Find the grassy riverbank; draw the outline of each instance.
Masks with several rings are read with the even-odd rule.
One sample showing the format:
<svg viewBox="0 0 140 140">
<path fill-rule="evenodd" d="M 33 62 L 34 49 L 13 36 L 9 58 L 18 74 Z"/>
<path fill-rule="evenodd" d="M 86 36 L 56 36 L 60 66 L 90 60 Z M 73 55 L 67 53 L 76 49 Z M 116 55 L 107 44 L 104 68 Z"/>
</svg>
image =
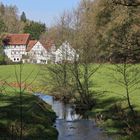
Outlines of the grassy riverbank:
<svg viewBox="0 0 140 140">
<path fill-rule="evenodd" d="M 139 131 L 140 121 L 138 118 L 132 118 L 132 115 L 129 108 L 128 109 L 128 104 L 126 98 L 126 92 L 124 87 L 120 86 L 119 85 L 115 79 L 113 79 L 113 76 L 117 77 L 119 80 L 120 76 L 120 75 L 116 73 L 116 72 L 112 70 L 116 66 L 109 64 L 103 64 L 100 68 L 92 77 L 91 84 L 90 82 L 91 87 L 90 89 L 96 92 L 93 92 L 93 96 L 96 100 L 96 104 L 91 111 L 87 112 L 87 115 L 94 118 L 98 115 L 99 118 L 97 123 L 107 131 L 107 133 L 112 134 L 122 134 L 120 135 L 124 137 L 123 139 L 132 140 L 139 140 L 140 135 L 136 132 L 136 134 L 133 133 L 134 131 Z M 132 104 L 137 112 L 139 117 L 140 111 L 140 98 L 139 89 L 138 89 L 131 93 L 130 94 L 130 99 Z M 126 134 L 129 134 L 128 139 Z M 133 120 L 134 119 L 137 121 L 133 122 Z M 132 134 L 134 135 L 130 137 L 131 133 Z M 138 64 L 137 67 L 140 67 Z M 120 138 L 117 139 L 120 140 Z M 94 64 L 93 67 L 95 66 Z M 132 124 L 135 123 L 137 124 Z"/>
<path fill-rule="evenodd" d="M 105 121 L 102 121 L 101 126 L 105 128 L 107 132 L 112 133 L 119 133 L 126 124 L 122 123 L 122 122 L 119 118 L 117 122 L 116 120 L 115 115 L 117 109 L 115 109 L 115 104 L 119 105 L 120 107 L 124 109 L 126 114 L 129 113 L 127 107 L 127 103 L 125 99 L 125 89 L 119 86 L 113 78 L 113 75 L 120 77 L 115 72 L 111 70 L 114 66 L 115 65 L 107 64 L 103 64 L 100 68 L 93 76 L 91 82 L 91 90 L 96 91 L 92 93 L 95 99 L 96 97 L 96 105 L 93 109 L 92 111 L 86 113 L 92 117 L 95 117 L 95 114 L 102 114 L 106 116 Z M 23 68 L 22 76 L 23 82 L 28 76 L 26 83 L 29 83 L 33 81 L 32 85 L 29 90 L 34 92 L 38 91 L 42 91 L 43 87 L 41 82 L 42 76 L 41 77 L 42 72 L 44 72 L 40 65 L 37 65 L 25 64 Z M 6 79 L 7 82 L 8 80 L 9 85 L 12 83 L 16 83 L 17 82 L 15 76 L 15 68 L 19 69 L 19 65 L 11 65 L 7 66 L 0 66 L 0 79 Z M 130 99 L 135 109 L 139 114 L 140 111 L 140 98 L 139 89 L 131 94 L 130 95 Z M 46 83 L 45 92 L 48 93 L 51 91 L 52 86 L 50 81 L 48 80 L 50 76 L 48 73 L 47 69 L 45 69 L 46 71 L 43 76 L 44 78 L 45 76 Z M 6 88 L 7 92 L 5 93 L 8 93 L 8 91 L 13 91 L 12 86 L 6 85 Z M 112 117 L 114 117 L 115 118 L 113 121 Z M 93 94 L 96 93 L 98 94 Z"/>
<path fill-rule="evenodd" d="M 124 87 L 123 87 L 116 83 L 119 82 L 113 79 L 114 74 L 119 80 L 120 76 L 116 72 L 111 70 L 115 66 L 108 64 L 104 64 L 93 77 L 92 79 L 93 85 L 92 90 L 96 91 L 98 93 L 93 95 L 96 99 L 96 105 L 97 106 L 93 107 L 92 111 L 88 112 L 88 115 L 92 117 L 97 117 L 97 123 L 107 131 L 107 133 L 112 134 L 122 134 L 120 135 L 124 137 L 122 138 L 118 138 L 118 140 L 139 140 L 140 136 L 139 134 L 140 126 L 140 118 L 139 120 L 140 112 L 140 96 L 139 92 L 140 90 L 139 88 L 130 94 L 130 99 L 135 111 L 137 112 L 137 117 L 133 118 L 133 114 L 130 112 L 126 98 L 126 92 Z M 126 133 L 130 135 L 126 135 L 126 134 Z M 136 66 L 140 67 L 139 65 Z"/>
<path fill-rule="evenodd" d="M 24 94 L 23 97 L 23 140 L 25 139 L 26 140 L 56 140 L 57 138 L 57 133 L 56 129 L 52 127 L 53 125 L 53 123 L 56 117 L 55 113 L 52 111 L 51 106 L 50 106 L 41 100 L 34 96 L 29 94 Z M 1 140 L 18 139 L 20 132 L 20 120 L 19 122 L 20 115 L 19 94 L 12 93 L 12 94 L 3 95 L 2 93 L 0 96 L 0 138 Z"/>
</svg>

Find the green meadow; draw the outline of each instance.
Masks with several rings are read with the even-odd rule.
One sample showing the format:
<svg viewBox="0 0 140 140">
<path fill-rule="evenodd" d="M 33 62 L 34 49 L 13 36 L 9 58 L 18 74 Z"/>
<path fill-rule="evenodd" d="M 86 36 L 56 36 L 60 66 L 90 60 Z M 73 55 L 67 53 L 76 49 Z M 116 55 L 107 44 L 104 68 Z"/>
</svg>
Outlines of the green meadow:
<svg viewBox="0 0 140 140">
<path fill-rule="evenodd" d="M 4 65 L 0 66 L 0 81 L 1 85 L 0 88 L 4 88 L 5 88 L 6 92 L 14 92 L 16 88 L 17 90 L 18 85 L 17 85 L 20 79 L 20 65 Z M 41 90 L 40 79 L 40 65 L 26 64 L 25 65 L 23 64 L 21 68 L 22 69 L 21 74 L 21 83 L 23 84 L 27 84 L 26 89 L 28 89 L 28 92 L 34 92 L 40 88 Z M 6 83 L 4 84 L 1 84 L 4 82 L 6 81 Z M 1 86 L 3 85 L 3 87 Z"/>
<path fill-rule="evenodd" d="M 99 113 L 106 112 L 115 104 L 113 103 L 118 103 L 120 102 L 123 107 L 127 107 L 127 103 L 125 99 L 125 90 L 124 88 L 119 86 L 113 78 L 113 74 L 117 77 L 121 76 L 119 75 L 114 71 L 112 71 L 112 68 L 114 68 L 114 65 L 108 64 L 102 64 L 101 66 L 96 73 L 92 76 L 91 81 L 91 90 L 96 92 L 93 92 L 93 97 L 95 97 L 97 102 L 97 105 L 89 112 L 87 112 L 89 116 L 94 117 L 95 113 Z M 2 94 L 0 98 L 0 109 L 3 110 L 9 114 L 14 113 L 13 117 L 17 118 L 18 114 L 16 110 L 17 106 L 13 106 L 13 101 L 17 104 L 16 102 L 19 100 L 14 100 L 20 95 L 16 94 L 15 89 L 18 91 L 18 87 L 12 85 L 12 84 L 17 82 L 17 79 L 19 79 L 19 75 L 20 65 L 3 65 L 5 66 L 0 66 L 0 88 L 1 92 L 5 87 L 6 94 Z M 27 83 L 28 86 L 28 83 L 31 87 L 32 88 L 27 91 L 34 93 L 32 92 L 41 92 L 49 94 L 51 90 L 52 86 L 48 79 L 49 79 L 50 75 L 49 76 L 48 72 L 46 68 L 44 73 L 44 71 L 42 65 L 25 64 L 22 68 L 21 78 L 23 83 Z M 38 99 L 34 98 L 30 93 L 29 95 L 25 94 L 24 98 L 25 100 L 25 104 L 23 105 L 27 104 L 27 109 L 31 107 L 36 107 L 32 109 L 40 111 L 36 112 L 35 116 L 40 119 L 39 112 L 44 119 L 46 117 L 44 116 L 41 108 L 37 109 L 36 108 L 40 103 L 38 105 Z M 121 127 L 122 124 L 116 123 L 114 127 L 114 122 L 110 119 L 108 119 L 108 120 L 101 124 L 101 126 L 105 126 L 107 132 L 111 133 L 118 132 Z M 140 112 L 140 94 L 139 89 L 132 93 L 131 92 L 130 98 L 133 105 L 138 112 Z M 50 129 L 52 136 L 55 140 L 56 134 L 55 130 L 50 127 L 48 128 L 43 128 L 45 127 L 40 125 L 42 125 L 42 121 L 41 119 L 38 125 L 37 125 L 35 130 L 31 130 L 31 132 L 33 132 L 45 130 L 44 134 Z M 7 115 L 7 119 L 6 117 L 2 115 L 2 119 L 1 117 L 0 122 L 4 128 L 9 121 L 9 118 L 15 120 Z M 45 78 L 46 83 L 47 83 L 45 87 L 43 86 L 42 81 L 42 77 Z M 24 115 L 30 118 L 32 113 L 27 114 L 25 113 Z M 51 114 L 47 114 L 47 118 L 48 117 L 52 118 L 53 113 Z M 6 81 L 6 85 L 2 86 L 2 81 Z M 47 107 L 44 111 L 50 110 L 47 105 Z M 116 128 L 116 124 L 120 127 Z M 50 122 L 49 126 L 52 125 Z M 7 135 L 8 132 L 4 133 Z M 31 126 L 33 125 L 31 121 Z M 95 64 L 93 64 L 94 68 Z M 25 118 L 25 122 L 26 124 L 26 120 Z"/>
<path fill-rule="evenodd" d="M 114 78 L 112 77 L 114 76 L 118 77 L 119 80 L 120 75 L 118 75 L 115 71 L 111 70 L 116 66 L 109 64 L 103 64 L 99 70 L 93 75 L 92 80 L 92 89 L 96 91 L 97 93 L 97 98 L 102 102 L 104 101 L 110 103 L 111 106 L 111 100 L 113 104 L 116 101 L 124 100 L 126 97 L 126 93 L 124 88 L 118 85 Z M 137 90 L 131 93 L 130 95 L 130 99 L 132 102 L 132 103 L 136 108 L 136 110 L 140 111 L 140 89 L 137 89 Z M 124 106 L 125 106 L 126 102 L 123 102 Z M 109 103 L 108 106 L 109 108 Z M 138 66 L 139 68 L 139 65 Z M 104 107 L 105 109 L 105 106 Z"/>
<path fill-rule="evenodd" d="M 99 100 L 104 101 L 108 101 L 112 99 L 115 100 L 120 100 L 125 98 L 125 90 L 121 87 L 115 83 L 117 82 L 112 78 L 114 76 L 112 75 L 117 75 L 115 72 L 111 70 L 114 66 L 110 64 L 103 64 L 97 72 L 92 76 L 91 85 L 92 90 L 96 91 L 98 93 L 95 95 Z M 47 71 L 47 69 L 45 73 L 44 72 L 42 68 L 42 65 L 27 64 L 23 65 L 22 76 L 22 82 L 26 82 L 28 84 L 32 86 L 32 90 L 33 92 L 42 91 L 46 93 L 47 93 L 50 91 L 49 89 L 51 86 L 47 78 L 46 79 L 47 84 L 45 90 L 43 90 L 44 86 L 42 84 L 42 77 L 47 77 L 49 78 L 49 75 Z M 9 83 L 15 83 L 17 82 L 16 73 L 15 75 L 16 71 L 18 76 L 19 74 L 19 65 L 2 65 L 4 66 L 0 66 L 0 78 L 1 80 L 5 80 Z M 132 102 L 136 107 L 136 109 L 140 111 L 140 94 L 139 90 L 137 90 L 130 95 L 131 97 Z M 7 85 L 6 88 L 11 91 L 12 89 L 12 87 Z M 46 76 L 44 74 L 48 75 Z"/>
<path fill-rule="evenodd" d="M 19 76 L 20 65 L 1 65 L 0 68 L 0 78 L 1 80 L 4 79 L 8 81 L 9 82 L 10 82 L 16 81 L 16 72 Z M 39 65 L 29 64 L 23 64 L 22 67 L 22 81 L 26 79 L 27 78 L 28 78 L 27 81 L 30 82 L 35 79 L 35 81 L 39 80 L 34 78 L 36 78 L 37 74 L 39 74 L 40 70 L 40 66 Z"/>
</svg>

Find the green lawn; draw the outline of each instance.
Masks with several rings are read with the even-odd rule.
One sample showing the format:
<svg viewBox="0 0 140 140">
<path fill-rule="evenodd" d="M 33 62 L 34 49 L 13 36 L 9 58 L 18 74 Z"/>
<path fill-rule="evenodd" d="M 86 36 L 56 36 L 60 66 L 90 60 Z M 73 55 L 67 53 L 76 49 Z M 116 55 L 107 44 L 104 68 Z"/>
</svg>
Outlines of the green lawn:
<svg viewBox="0 0 140 140">
<path fill-rule="evenodd" d="M 1 65 L 0 68 L 0 77 L 1 79 L 5 79 L 5 78 L 9 81 L 16 81 L 15 74 L 15 69 L 19 75 L 19 71 L 20 65 Z M 41 65 L 26 64 L 21 65 L 23 66 L 22 74 L 22 78 L 24 79 L 30 75 L 31 76 L 27 79 L 29 80 L 30 80 L 30 81 L 34 79 L 34 78 L 40 70 L 39 67 Z"/>
<path fill-rule="evenodd" d="M 107 101 L 108 99 L 108 102 L 112 100 L 113 101 L 117 100 L 124 99 L 125 94 L 125 90 L 117 84 L 115 80 L 111 77 L 113 77 L 113 75 L 118 75 L 113 71 L 110 69 L 114 67 L 114 66 L 110 64 L 103 64 L 99 70 L 97 72 L 92 78 L 93 86 L 92 88 L 93 90 L 101 92 L 101 93 L 102 94 L 97 97 L 98 98 L 102 101 Z M 140 89 L 130 94 L 132 103 L 135 107 L 136 105 L 136 109 L 140 111 Z M 125 105 L 125 102 L 124 103 Z"/>
<path fill-rule="evenodd" d="M 41 80 L 40 75 L 41 69 L 41 65 L 25 64 L 23 64 L 22 67 L 22 74 L 21 78 L 22 83 L 27 84 L 27 89 L 31 90 L 31 91 L 35 92 L 35 90 L 41 90 L 41 86 L 40 81 Z M 14 91 L 14 89 L 18 86 L 15 86 L 17 82 L 17 78 L 19 81 L 20 65 L 3 65 L 1 66 L 0 67 L 0 81 L 2 84 L 2 81 L 6 81 L 6 84 L 4 84 L 6 88 L 7 91 L 9 92 Z"/>
<path fill-rule="evenodd" d="M 118 100 L 124 98 L 124 89 L 120 87 L 114 82 L 113 81 L 112 76 L 112 72 L 110 68 L 111 68 L 114 66 L 110 64 L 103 64 L 99 70 L 93 75 L 92 80 L 92 89 L 101 93 L 98 97 L 99 99 L 104 100 L 114 99 Z M 22 79 L 23 83 L 26 78 L 27 80 L 26 82 L 30 84 L 33 80 L 32 86 L 31 84 L 33 92 L 42 91 L 46 93 L 49 93 L 49 89 L 51 86 L 49 82 L 48 80 L 47 82 L 47 77 L 49 78 L 49 76 L 47 72 L 46 73 L 47 76 L 44 75 L 41 75 L 43 70 L 42 69 L 42 65 L 25 64 L 24 66 L 23 64 Z M 13 82 L 17 82 L 16 79 L 15 73 L 15 69 L 19 70 L 19 65 L 3 65 L 5 66 L 0 66 L 0 79 L 6 79 L 9 83 Z M 133 104 L 136 105 L 136 109 L 140 111 L 140 93 L 138 89 L 137 92 L 132 93 L 131 98 Z M 41 82 L 42 76 L 45 77 L 46 77 L 46 81 L 47 85 L 45 90 L 43 90 L 44 86 L 42 86 L 42 80 Z M 11 91 L 13 89 L 10 87 L 5 87 Z"/>
</svg>

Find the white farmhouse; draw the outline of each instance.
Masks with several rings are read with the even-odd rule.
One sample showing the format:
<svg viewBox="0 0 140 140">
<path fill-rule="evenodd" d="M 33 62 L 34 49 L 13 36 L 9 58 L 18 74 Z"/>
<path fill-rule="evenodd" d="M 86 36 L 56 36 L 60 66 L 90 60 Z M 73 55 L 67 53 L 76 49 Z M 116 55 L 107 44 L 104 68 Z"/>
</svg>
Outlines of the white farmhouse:
<svg viewBox="0 0 140 140">
<path fill-rule="evenodd" d="M 75 49 L 71 47 L 71 46 L 67 41 L 65 42 L 56 50 L 55 55 L 56 59 L 55 57 L 55 63 L 62 63 L 64 61 L 68 61 L 72 62 L 80 56 L 77 54 Z"/>
<path fill-rule="evenodd" d="M 53 57 L 51 56 L 53 56 L 53 52 L 55 52 L 55 45 L 54 45 L 50 42 L 48 42 L 48 43 L 44 45 L 38 41 L 36 40 L 30 40 L 28 45 L 27 48 L 26 53 L 27 51 L 27 55 L 29 58 L 29 63 L 45 64 L 49 63 L 48 62 L 48 61 L 52 61 L 50 62 L 54 61 Z"/>
<path fill-rule="evenodd" d="M 22 57 L 22 55 L 26 55 L 26 49 L 29 42 L 30 36 L 30 34 L 11 34 L 7 35 L 3 41 L 4 43 L 4 51 L 8 58 L 14 62 L 18 62 L 21 61 Z"/>
<path fill-rule="evenodd" d="M 34 63 L 41 64 L 54 63 L 62 63 L 63 61 L 67 61 L 71 62 L 75 60 L 75 58 L 77 58 L 80 56 L 75 52 L 77 51 L 73 48 L 71 46 L 67 41 L 65 42 L 56 50 L 56 48 L 52 40 L 48 40 L 46 44 L 45 45 L 40 42 L 41 41 L 35 40 L 30 40 L 30 34 L 9 34 L 3 39 L 4 47 L 4 51 L 8 58 L 14 62 L 18 62 L 23 61 L 23 63 Z"/>
<path fill-rule="evenodd" d="M 3 39 L 4 47 L 4 51 L 8 58 L 14 62 L 18 62 L 23 61 L 23 63 L 33 63 L 42 64 L 46 64 L 49 62 L 47 61 L 54 62 L 55 62 L 55 57 L 54 52 L 56 51 L 55 46 L 52 41 L 53 40 L 48 40 L 47 44 L 45 44 L 45 45 L 36 40 L 30 40 L 30 34 L 9 34 Z"/>
<path fill-rule="evenodd" d="M 49 39 L 46 44 L 43 44 L 43 45 L 47 51 L 47 57 L 49 62 L 51 63 L 55 63 L 55 55 L 56 47 L 53 41 Z"/>
<path fill-rule="evenodd" d="M 30 40 L 26 50 L 27 54 L 29 58 L 29 62 L 32 63 L 43 64 L 47 64 L 48 56 L 47 58 L 48 53 L 46 49 L 44 47 L 39 41 L 35 40 Z"/>
</svg>

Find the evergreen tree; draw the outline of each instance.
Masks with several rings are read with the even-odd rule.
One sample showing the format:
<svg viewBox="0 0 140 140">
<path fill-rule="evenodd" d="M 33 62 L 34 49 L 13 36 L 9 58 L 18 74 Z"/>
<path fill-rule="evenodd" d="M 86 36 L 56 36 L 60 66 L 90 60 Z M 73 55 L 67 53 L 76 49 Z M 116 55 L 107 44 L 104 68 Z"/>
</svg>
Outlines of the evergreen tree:
<svg viewBox="0 0 140 140">
<path fill-rule="evenodd" d="M 24 29 L 24 33 L 29 33 L 31 35 L 32 39 L 40 40 L 39 39 L 41 34 L 45 32 L 46 31 L 46 27 L 45 24 L 44 24 L 37 22 L 31 21 L 33 22 L 29 22 L 31 23 L 25 25 Z"/>
<path fill-rule="evenodd" d="M 0 14 L 1 16 L 4 15 L 5 11 L 5 7 L 1 2 L 0 5 Z"/>
<path fill-rule="evenodd" d="M 0 34 L 6 31 L 6 26 L 2 19 L 0 17 Z"/>
<path fill-rule="evenodd" d="M 5 58 L 4 51 L 2 43 L 2 34 L 0 37 L 0 65 L 4 64 L 5 62 Z M 1 33 L 0 32 L 0 34 L 1 34 Z"/>
<path fill-rule="evenodd" d="M 25 12 L 22 12 L 21 17 L 20 16 L 21 21 L 26 22 L 27 21 Z"/>
<path fill-rule="evenodd" d="M 0 65 L 4 64 L 5 60 L 4 53 L 4 51 L 1 45 L 0 47 Z"/>
</svg>

